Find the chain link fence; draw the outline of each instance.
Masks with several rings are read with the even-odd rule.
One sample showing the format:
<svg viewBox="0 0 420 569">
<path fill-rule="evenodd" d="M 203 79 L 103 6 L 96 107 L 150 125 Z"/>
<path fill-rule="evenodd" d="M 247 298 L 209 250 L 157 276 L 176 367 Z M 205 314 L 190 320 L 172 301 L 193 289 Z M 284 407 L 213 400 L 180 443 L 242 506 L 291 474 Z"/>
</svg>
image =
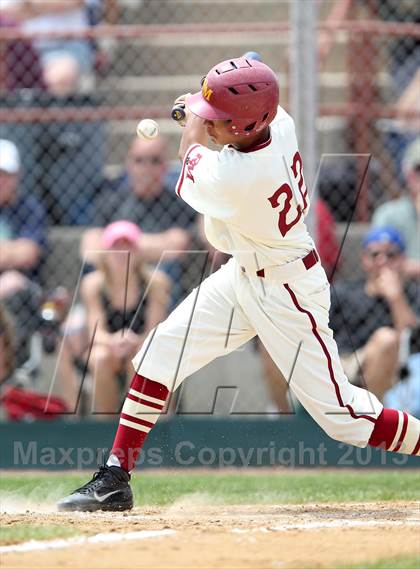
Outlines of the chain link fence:
<svg viewBox="0 0 420 569">
<path fill-rule="evenodd" d="M 0 286 L 1 308 L 9 325 L 0 327 L 2 361 L 12 361 L 19 371 L 29 360 L 28 373 L 57 378 L 56 387 L 69 399 L 76 397 L 76 377 L 88 371 L 89 335 L 82 289 L 95 272 L 108 279 L 110 270 L 120 272 L 122 285 L 132 265 L 110 266 L 95 251 L 103 249 L 103 228 L 121 219 L 141 227 L 142 262 L 138 264 L 136 287 L 143 292 L 151 267 L 160 266 L 162 292 L 172 282 L 167 309 L 175 305 L 219 261 L 205 255 L 201 224 L 194 212 L 173 194 L 180 167 L 176 157 L 180 129 L 169 117 L 172 102 L 179 94 L 199 90 L 201 77 L 217 62 L 253 50 L 279 74 L 281 104 L 289 111 L 294 96 L 291 19 L 292 1 L 264 0 L 91 0 L 66 2 L 52 12 L 35 6 L 26 13 L 21 0 L 3 0 L 0 15 L 0 140 L 5 141 L 0 152 L 0 237 L 1 241 Z M 420 160 L 413 145 L 420 127 L 420 7 L 412 0 L 337 0 L 318 3 L 317 31 L 311 47 L 316 55 L 317 81 L 311 81 L 306 101 L 315 102 L 313 122 L 317 170 L 313 228 L 323 263 L 334 283 L 363 277 L 367 265 L 360 262 L 362 240 L 373 218 L 376 225 L 393 223 L 386 209 L 388 200 L 413 200 Z M 159 122 L 162 137 L 149 145 L 135 138 L 135 127 L 140 118 L 154 118 Z M 395 224 L 403 233 L 413 278 L 417 276 L 415 264 L 420 258 L 412 228 Z M 44 348 L 59 365 L 43 369 L 44 361 L 32 339 L 41 334 Z M 366 340 L 361 321 L 350 330 L 355 351 Z M 102 307 L 107 315 L 118 313 L 112 301 L 101 293 Z M 378 315 L 378 324 L 393 326 L 388 313 Z M 1 380 L 11 376 L 10 365 L 0 365 Z M 147 327 L 146 316 L 135 332 L 139 338 Z M 129 298 L 134 307 L 142 295 Z M 260 397 L 266 407 L 268 395 Z M 63 334 L 72 341 L 62 343 Z M 114 373 L 125 376 L 121 367 Z M 113 333 L 119 330 L 108 322 Z"/>
</svg>

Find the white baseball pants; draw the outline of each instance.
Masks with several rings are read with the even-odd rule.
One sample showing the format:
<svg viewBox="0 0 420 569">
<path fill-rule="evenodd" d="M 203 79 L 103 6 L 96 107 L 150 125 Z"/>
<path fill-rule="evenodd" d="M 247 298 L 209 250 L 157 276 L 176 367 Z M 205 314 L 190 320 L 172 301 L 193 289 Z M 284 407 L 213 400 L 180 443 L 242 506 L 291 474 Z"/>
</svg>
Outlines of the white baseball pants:
<svg viewBox="0 0 420 569">
<path fill-rule="evenodd" d="M 246 274 L 233 258 L 204 281 L 171 313 L 167 319 L 151 332 L 133 361 L 137 373 L 167 386 L 171 392 L 186 378 L 217 357 L 228 354 L 252 338 L 258 335 L 300 402 L 327 434 L 337 440 L 363 447 L 367 445 L 377 418 L 382 410 L 382 405 L 374 395 L 349 383 L 343 371 L 329 322 L 330 292 L 325 272 L 319 262 L 307 271 L 300 259 L 279 267 L 277 272 L 266 271 L 266 278 Z"/>
</svg>

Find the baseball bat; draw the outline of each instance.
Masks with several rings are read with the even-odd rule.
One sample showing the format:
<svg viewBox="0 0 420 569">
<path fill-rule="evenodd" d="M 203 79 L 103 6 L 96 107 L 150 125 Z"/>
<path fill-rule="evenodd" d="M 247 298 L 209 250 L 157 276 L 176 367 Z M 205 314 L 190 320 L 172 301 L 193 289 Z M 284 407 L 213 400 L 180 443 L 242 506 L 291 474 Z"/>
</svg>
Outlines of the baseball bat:
<svg viewBox="0 0 420 569">
<path fill-rule="evenodd" d="M 176 104 L 178 105 L 174 105 L 171 111 L 171 117 L 175 122 L 182 123 L 182 121 L 184 121 L 186 117 L 185 104 Z"/>
</svg>

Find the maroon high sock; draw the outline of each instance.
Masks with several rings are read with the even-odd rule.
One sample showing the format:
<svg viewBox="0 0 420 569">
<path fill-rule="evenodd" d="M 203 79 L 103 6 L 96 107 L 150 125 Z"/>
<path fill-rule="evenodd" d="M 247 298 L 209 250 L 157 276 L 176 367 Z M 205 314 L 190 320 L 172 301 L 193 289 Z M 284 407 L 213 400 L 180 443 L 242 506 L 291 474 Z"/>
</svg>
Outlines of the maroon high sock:
<svg viewBox="0 0 420 569">
<path fill-rule="evenodd" d="M 137 458 L 148 434 L 157 421 L 165 405 L 169 392 L 165 385 L 135 374 L 132 381 L 121 412 L 119 424 L 107 465 L 118 465 L 128 471 L 133 469 Z"/>
<path fill-rule="evenodd" d="M 414 455 L 419 455 L 420 447 L 420 424 L 419 420 L 408 414 L 397 410 L 384 408 L 379 416 L 377 420 L 369 441 L 369 445 L 391 451 Z"/>
</svg>

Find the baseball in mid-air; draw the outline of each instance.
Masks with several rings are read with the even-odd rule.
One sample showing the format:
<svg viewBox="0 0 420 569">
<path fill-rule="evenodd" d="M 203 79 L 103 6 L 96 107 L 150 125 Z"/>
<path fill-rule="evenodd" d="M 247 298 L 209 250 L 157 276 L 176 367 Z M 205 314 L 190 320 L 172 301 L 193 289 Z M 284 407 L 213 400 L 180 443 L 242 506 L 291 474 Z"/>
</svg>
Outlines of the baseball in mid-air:
<svg viewBox="0 0 420 569">
<path fill-rule="evenodd" d="M 138 123 L 136 131 L 138 137 L 144 140 L 151 140 L 157 137 L 159 133 L 159 126 L 155 120 L 149 119 L 143 119 Z"/>
</svg>

